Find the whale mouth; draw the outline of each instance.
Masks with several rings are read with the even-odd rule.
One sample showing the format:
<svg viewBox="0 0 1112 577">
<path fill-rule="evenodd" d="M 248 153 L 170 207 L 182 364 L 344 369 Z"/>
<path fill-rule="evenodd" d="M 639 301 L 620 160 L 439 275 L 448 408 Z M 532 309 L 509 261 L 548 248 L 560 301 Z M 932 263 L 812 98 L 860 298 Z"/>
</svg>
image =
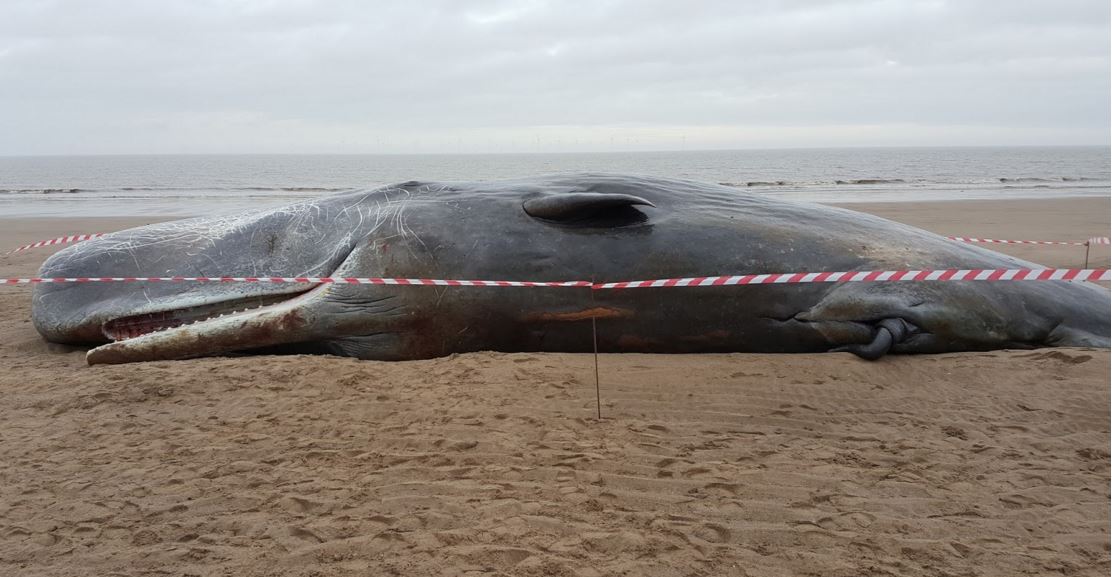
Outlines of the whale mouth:
<svg viewBox="0 0 1112 577">
<path fill-rule="evenodd" d="M 103 335 L 112 341 L 87 351 L 86 359 L 89 364 L 114 364 L 141 361 L 179 359 L 235 352 L 302 341 L 313 336 L 307 332 L 312 324 L 312 312 L 305 307 L 328 290 L 329 284 L 320 284 L 298 292 L 236 299 L 189 307 L 115 318 L 103 324 L 101 328 Z"/>
<path fill-rule="evenodd" d="M 316 299 L 327 294 L 329 285 L 318 285 L 299 292 L 222 301 L 196 307 L 173 309 L 113 319 L 102 325 L 101 330 L 111 342 L 89 350 L 85 357 L 90 365 L 113 364 L 145 360 L 186 359 L 286 344 L 311 338 L 312 312 L 307 306 Z"/>
<path fill-rule="evenodd" d="M 110 341 L 118 342 L 185 326 L 194 325 L 233 315 L 252 312 L 272 305 L 291 300 L 311 290 L 311 288 L 297 292 L 247 297 L 188 307 L 114 318 L 101 324 L 101 334 Z"/>
<path fill-rule="evenodd" d="M 315 336 L 312 332 L 316 319 L 311 304 L 328 294 L 332 283 L 323 282 L 316 284 L 284 285 L 270 293 L 112 318 L 100 325 L 100 334 L 110 342 L 91 349 L 85 354 L 88 364 L 115 364 L 140 361 L 180 359 L 237 352 L 311 340 Z M 352 247 L 340 262 L 351 256 Z M 335 275 L 338 266 L 330 272 Z"/>
</svg>

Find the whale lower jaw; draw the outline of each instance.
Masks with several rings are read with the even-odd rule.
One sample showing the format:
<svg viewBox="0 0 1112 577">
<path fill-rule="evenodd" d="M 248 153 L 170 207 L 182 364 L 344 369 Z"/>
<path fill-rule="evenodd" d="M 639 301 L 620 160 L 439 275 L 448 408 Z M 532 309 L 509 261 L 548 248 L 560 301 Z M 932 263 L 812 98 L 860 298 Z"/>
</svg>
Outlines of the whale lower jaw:
<svg viewBox="0 0 1112 577">
<path fill-rule="evenodd" d="M 210 321 L 217 318 L 246 312 L 292 299 L 308 291 L 302 291 L 294 293 L 262 295 L 186 307 L 138 314 L 114 318 L 101 324 L 101 334 L 110 341 L 118 342 L 184 326 Z"/>
<path fill-rule="evenodd" d="M 304 305 L 327 289 L 325 284 L 301 293 L 262 296 L 193 307 L 112 319 L 102 325 L 102 334 L 114 342 L 91 349 L 86 356 L 88 364 L 116 364 L 144 361 L 182 359 L 284 344 L 306 340 L 305 332 L 313 323 L 311 312 Z"/>
</svg>

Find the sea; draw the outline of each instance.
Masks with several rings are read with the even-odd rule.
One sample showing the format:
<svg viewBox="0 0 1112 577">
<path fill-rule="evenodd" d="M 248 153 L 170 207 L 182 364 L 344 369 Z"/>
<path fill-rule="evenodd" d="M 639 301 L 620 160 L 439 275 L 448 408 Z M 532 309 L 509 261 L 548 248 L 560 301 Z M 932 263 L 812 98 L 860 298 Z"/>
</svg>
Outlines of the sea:
<svg viewBox="0 0 1112 577">
<path fill-rule="evenodd" d="M 1109 146 L 1064 147 L 1026 147 L 867 148 L 566 153 L 362 155 L 133 155 L 0 157 L 0 217 L 119 216 L 194 216 L 268 207 L 355 189 L 368 189 L 406 180 L 473 181 L 558 173 L 591 172 L 622 173 L 682 178 L 723 184 L 748 193 L 779 198 L 828 203 L 885 202 L 1109 196 L 1112 189 Z"/>
</svg>

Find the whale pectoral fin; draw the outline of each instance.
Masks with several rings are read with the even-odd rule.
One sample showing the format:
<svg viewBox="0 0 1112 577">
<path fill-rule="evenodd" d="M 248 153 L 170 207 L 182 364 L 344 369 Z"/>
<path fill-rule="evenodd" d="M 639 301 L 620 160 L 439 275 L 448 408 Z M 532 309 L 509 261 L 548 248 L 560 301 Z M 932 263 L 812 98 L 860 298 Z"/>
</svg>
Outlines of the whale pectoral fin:
<svg viewBox="0 0 1112 577">
<path fill-rule="evenodd" d="M 639 206 L 656 207 L 653 203 L 643 198 L 629 194 L 572 192 L 533 197 L 525 200 L 522 205 L 525 212 L 535 218 L 566 225 L 579 226 L 622 226 L 642 222 L 647 218 L 645 214 L 632 207 Z"/>
<path fill-rule="evenodd" d="M 854 344 L 841 347 L 834 350 L 850 352 L 865 360 L 877 360 L 886 354 L 896 345 L 904 341 L 916 331 L 915 327 L 903 319 L 896 318 L 881 319 L 877 324 L 877 329 L 871 342 L 866 344 Z"/>
</svg>

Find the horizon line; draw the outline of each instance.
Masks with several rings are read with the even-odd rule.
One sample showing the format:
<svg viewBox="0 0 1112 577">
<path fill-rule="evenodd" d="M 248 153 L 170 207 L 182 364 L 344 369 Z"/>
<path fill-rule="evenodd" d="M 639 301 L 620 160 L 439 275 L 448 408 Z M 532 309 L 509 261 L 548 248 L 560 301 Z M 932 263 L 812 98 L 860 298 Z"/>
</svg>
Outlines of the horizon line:
<svg viewBox="0 0 1112 577">
<path fill-rule="evenodd" d="M 0 154 L 0 158 L 73 157 L 175 156 L 436 156 L 533 155 L 610 154 L 728 152 L 807 150 L 864 150 L 887 149 L 970 149 L 995 148 L 1112 148 L 1110 143 L 1088 144 L 964 144 L 942 145 L 860 145 L 838 146 L 802 146 L 668 149 L 564 150 L 541 151 L 535 150 L 507 151 L 436 151 L 384 152 L 136 152 Z"/>
</svg>

